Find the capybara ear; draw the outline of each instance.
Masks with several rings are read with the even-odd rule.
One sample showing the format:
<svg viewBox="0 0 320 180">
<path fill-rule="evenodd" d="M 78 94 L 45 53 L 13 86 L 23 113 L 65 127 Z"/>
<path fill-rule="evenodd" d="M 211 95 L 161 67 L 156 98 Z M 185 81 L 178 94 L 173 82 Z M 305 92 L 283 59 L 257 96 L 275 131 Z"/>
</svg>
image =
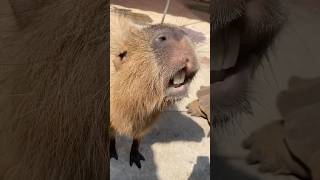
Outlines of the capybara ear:
<svg viewBox="0 0 320 180">
<path fill-rule="evenodd" d="M 127 50 L 121 50 L 113 60 L 114 65 L 116 70 L 119 70 L 122 64 L 127 61 L 128 57 L 127 59 L 127 52 L 128 54 Z"/>
<path fill-rule="evenodd" d="M 120 69 L 123 63 L 127 62 L 129 59 L 128 57 L 130 53 L 128 50 L 128 41 L 130 41 L 130 39 L 134 39 L 134 37 L 140 37 L 139 33 L 144 26 L 142 25 L 138 25 L 131 21 L 130 16 L 129 16 L 125 14 L 119 14 L 118 11 L 112 11 L 110 15 L 110 29 L 112 29 L 110 32 L 110 57 L 116 71 Z"/>
<path fill-rule="evenodd" d="M 120 61 L 122 62 L 126 60 L 127 55 L 127 51 L 126 50 L 122 52 L 118 55 Z"/>
</svg>

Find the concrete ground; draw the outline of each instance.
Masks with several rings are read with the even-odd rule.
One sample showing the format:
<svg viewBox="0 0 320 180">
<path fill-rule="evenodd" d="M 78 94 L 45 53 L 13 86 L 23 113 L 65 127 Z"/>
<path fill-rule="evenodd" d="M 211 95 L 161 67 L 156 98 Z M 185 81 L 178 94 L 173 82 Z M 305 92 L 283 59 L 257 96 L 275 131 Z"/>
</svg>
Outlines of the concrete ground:
<svg viewBox="0 0 320 180">
<path fill-rule="evenodd" d="M 211 178 L 215 180 L 299 180 L 294 176 L 281 176 L 261 173 L 257 170 L 257 166 L 248 166 L 245 159 L 248 152 L 241 147 L 242 141 L 255 130 L 281 117 L 275 105 L 277 94 L 282 90 L 286 89 L 288 80 L 291 76 L 314 77 L 320 75 L 320 49 L 318 43 L 320 39 L 320 4 L 318 0 L 283 0 L 282 2 L 289 15 L 289 21 L 278 39 L 269 55 L 270 61 L 259 70 L 256 80 L 252 83 L 254 116 L 244 115 L 233 121 L 230 126 L 214 134 L 214 143 L 210 146 L 216 152 L 212 166 Z M 209 129 L 205 120 L 188 116 L 184 108 L 187 103 L 195 99 L 195 93 L 201 85 L 209 85 L 209 30 L 208 17 L 200 12 L 192 13 L 183 6 L 185 0 L 175 0 L 173 8 L 169 9 L 168 22 L 180 25 L 188 24 L 188 28 L 195 31 L 189 31 L 198 42 L 197 49 L 199 53 L 201 64 L 201 70 L 190 91 L 190 96 L 178 105 L 177 109 L 183 112 L 178 112 L 173 109 L 166 111 L 149 135 L 143 140 L 141 149 L 147 160 L 143 162 L 141 171 L 134 167 L 130 167 L 128 162 L 129 158 L 130 140 L 121 137 L 118 146 L 120 160 L 111 160 L 111 179 L 178 179 L 209 179 L 210 175 L 209 168 L 210 157 L 209 152 L 210 147 L 208 134 Z M 151 15 L 155 22 L 160 22 L 161 16 L 165 2 L 153 0 L 146 1 L 140 0 L 135 1 L 115 0 L 116 4 L 133 8 L 137 11 Z"/>
<path fill-rule="evenodd" d="M 214 180 L 297 180 L 297 178 L 292 176 L 280 176 L 269 174 L 263 174 L 258 171 L 256 166 L 250 166 L 246 164 L 245 159 L 248 152 L 241 148 L 241 143 L 250 133 L 264 125 L 281 118 L 275 104 L 276 100 L 276 95 L 282 90 L 287 89 L 287 83 L 289 78 L 295 75 L 303 77 L 314 77 L 320 75 L 320 48 L 319 44 L 320 40 L 320 2 L 316 0 L 282 0 L 283 5 L 289 14 L 289 21 L 279 38 L 276 42 L 270 55 L 270 63 L 265 63 L 264 67 L 259 70 L 257 79 L 252 83 L 254 115 L 252 116 L 245 115 L 233 121 L 232 125 L 216 135 L 215 136 L 215 145 L 211 145 L 217 152 L 213 166 L 214 171 L 211 175 Z"/>
<path fill-rule="evenodd" d="M 150 132 L 142 141 L 140 150 L 146 159 L 143 163 L 140 171 L 135 165 L 129 167 L 129 158 L 131 141 L 124 137 L 117 138 L 117 147 L 119 160 L 112 159 L 110 163 L 111 180 L 187 180 L 185 179 L 194 180 L 206 180 L 210 179 L 210 146 L 209 127 L 206 120 L 189 116 L 186 112 L 185 106 L 190 102 L 196 99 L 196 91 L 203 85 L 209 85 L 210 81 L 209 77 L 210 37 L 210 24 L 204 20 L 205 16 L 201 11 L 193 14 L 184 4 L 179 1 L 172 1 L 165 22 L 177 25 L 183 27 L 195 43 L 200 63 L 200 70 L 190 87 L 189 97 L 178 103 L 176 107 L 169 107 L 163 114 Z M 114 2 L 118 8 L 124 8 L 129 7 L 135 13 L 139 13 L 146 14 L 152 18 L 154 23 L 158 23 L 161 21 L 163 8 L 166 1 L 157 1 L 153 0 L 149 1 L 127 1 L 119 0 Z"/>
</svg>

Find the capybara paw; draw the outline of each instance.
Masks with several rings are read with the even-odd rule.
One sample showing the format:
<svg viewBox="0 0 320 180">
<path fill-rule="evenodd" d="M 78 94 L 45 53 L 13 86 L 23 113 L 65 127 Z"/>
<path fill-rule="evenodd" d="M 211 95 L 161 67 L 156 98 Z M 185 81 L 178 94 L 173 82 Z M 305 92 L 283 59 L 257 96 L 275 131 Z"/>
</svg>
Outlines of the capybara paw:
<svg viewBox="0 0 320 180">
<path fill-rule="evenodd" d="M 141 162 L 140 164 L 141 159 L 143 161 L 145 161 L 145 159 L 143 155 L 138 151 L 131 151 L 130 154 L 130 166 L 132 166 L 134 162 L 139 169 L 141 168 Z"/>
<path fill-rule="evenodd" d="M 114 158 L 114 159 L 118 160 L 118 155 L 116 149 L 110 149 L 110 159 Z"/>
</svg>

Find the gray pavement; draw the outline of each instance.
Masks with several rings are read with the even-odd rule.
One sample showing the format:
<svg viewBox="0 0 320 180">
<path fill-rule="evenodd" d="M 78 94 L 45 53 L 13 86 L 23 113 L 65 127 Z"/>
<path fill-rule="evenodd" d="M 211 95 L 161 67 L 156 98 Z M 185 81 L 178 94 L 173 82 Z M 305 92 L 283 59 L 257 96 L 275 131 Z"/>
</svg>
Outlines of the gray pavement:
<svg viewBox="0 0 320 180">
<path fill-rule="evenodd" d="M 117 147 L 119 160 L 112 159 L 110 163 L 111 180 L 199 180 L 210 180 L 210 146 L 209 127 L 206 120 L 189 116 L 186 112 L 185 106 L 192 101 L 196 99 L 196 93 L 200 88 L 201 85 L 209 85 L 210 81 L 209 63 L 210 51 L 210 24 L 203 19 L 203 16 L 199 18 L 198 15 L 192 14 L 188 8 L 178 1 L 172 1 L 168 14 L 164 22 L 182 26 L 194 42 L 200 63 L 200 70 L 190 87 L 189 96 L 175 106 L 167 109 L 161 116 L 148 135 L 142 140 L 141 149 L 140 149 L 146 160 L 142 162 L 142 168 L 140 171 L 134 164 L 131 168 L 129 165 L 129 157 L 131 141 L 124 137 L 118 138 Z M 130 7 L 132 12 L 146 14 L 152 18 L 155 23 L 160 23 L 162 16 L 163 6 L 165 1 L 136 1 L 134 2 L 121 0 L 117 2 L 115 7 L 122 8 Z"/>
<path fill-rule="evenodd" d="M 245 159 L 248 152 L 241 147 L 242 142 L 250 133 L 264 125 L 281 118 L 275 105 L 276 95 L 287 87 L 288 79 L 293 76 L 312 77 L 320 75 L 319 69 L 320 65 L 319 53 L 320 31 L 320 3 L 316 0 L 282 0 L 283 4 L 289 15 L 289 21 L 269 54 L 270 62 L 264 64 L 263 68 L 259 69 L 256 80 L 252 84 L 252 92 L 254 111 L 254 116 L 244 115 L 236 119 L 226 128 L 215 134 L 214 140 L 215 144 L 211 145 L 216 152 L 212 166 L 214 171 L 210 175 L 216 180 L 298 180 L 292 176 L 281 176 L 261 173 L 257 170 L 257 166 L 247 166 Z M 167 20 L 172 23 L 180 25 L 189 24 L 189 28 L 194 32 L 195 38 L 202 39 L 198 32 L 204 34 L 205 40 L 199 43 L 197 47 L 201 63 L 201 70 L 190 91 L 190 97 L 186 99 L 176 107 L 165 112 L 155 127 L 143 142 L 142 151 L 146 156 L 147 161 L 143 163 L 142 171 L 135 168 L 130 168 L 128 164 L 130 141 L 124 138 L 120 139 L 119 149 L 120 161 L 111 160 L 111 179 L 209 179 L 209 138 L 205 136 L 210 132 L 204 120 L 185 115 L 185 105 L 195 98 L 195 93 L 201 85 L 207 85 L 209 81 L 209 59 L 210 55 L 208 38 L 210 37 L 206 29 L 198 24 L 205 26 L 208 19 L 204 14 L 189 12 L 184 5 L 185 0 L 175 1 L 175 8 L 171 8 L 171 14 Z M 139 0 L 135 3 L 126 4 L 126 0 L 115 0 L 116 4 L 137 8 L 152 16 L 155 22 L 160 22 L 162 9 L 164 1 L 153 1 L 143 2 Z M 171 111 L 176 109 L 183 112 Z"/>
</svg>

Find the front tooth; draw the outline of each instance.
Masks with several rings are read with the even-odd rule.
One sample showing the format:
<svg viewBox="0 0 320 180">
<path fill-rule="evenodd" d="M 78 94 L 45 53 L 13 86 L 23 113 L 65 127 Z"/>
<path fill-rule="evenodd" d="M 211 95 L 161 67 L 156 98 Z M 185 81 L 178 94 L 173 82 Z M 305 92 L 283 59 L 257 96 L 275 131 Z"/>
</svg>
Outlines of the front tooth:
<svg viewBox="0 0 320 180">
<path fill-rule="evenodd" d="M 218 43 L 213 45 L 212 47 L 214 56 L 212 63 L 210 63 L 210 68 L 213 70 L 218 71 L 222 69 L 224 56 L 224 44 L 220 42 L 224 42 L 223 37 L 219 35 L 220 36 L 214 36 L 213 38 L 215 42 L 219 42 Z"/>
<path fill-rule="evenodd" d="M 185 72 L 183 71 L 179 73 L 178 73 L 174 76 L 174 80 L 173 84 L 177 85 L 183 83 L 185 80 Z"/>
<path fill-rule="evenodd" d="M 214 42 L 216 42 L 217 43 L 212 46 L 213 58 L 213 63 L 210 63 L 210 68 L 215 71 L 219 71 L 223 69 L 227 69 L 233 67 L 236 63 L 239 54 L 240 42 L 240 36 L 238 30 L 228 29 L 227 30 L 220 34 L 216 34 L 213 38 Z"/>
<path fill-rule="evenodd" d="M 229 38 L 227 39 L 229 40 L 227 50 L 223 62 L 223 69 L 228 69 L 235 66 L 238 58 L 240 46 L 240 36 L 238 31 L 234 30 L 231 29 L 229 33 L 228 34 Z"/>
</svg>

